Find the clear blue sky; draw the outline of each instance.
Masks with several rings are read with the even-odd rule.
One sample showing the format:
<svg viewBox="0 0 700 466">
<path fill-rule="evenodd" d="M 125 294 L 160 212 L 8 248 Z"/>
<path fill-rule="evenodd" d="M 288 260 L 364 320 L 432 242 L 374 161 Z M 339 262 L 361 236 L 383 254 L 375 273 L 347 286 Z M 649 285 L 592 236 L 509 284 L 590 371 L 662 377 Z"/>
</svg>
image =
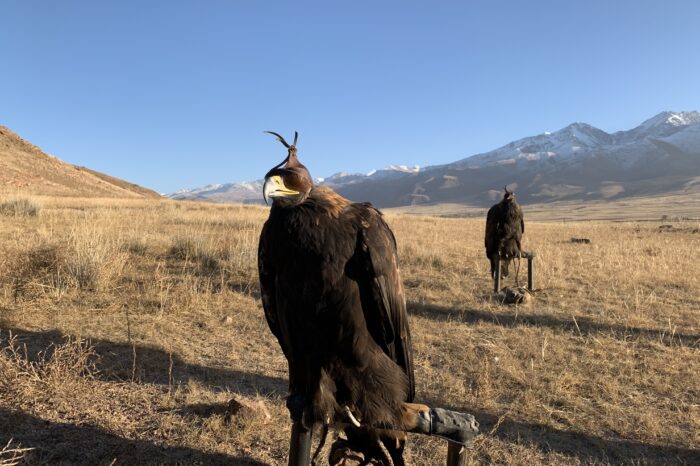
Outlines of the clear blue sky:
<svg viewBox="0 0 700 466">
<path fill-rule="evenodd" d="M 63 1 L 4 0 L 0 12 L 0 122 L 57 157 L 165 192 L 212 183 L 257 179 L 286 154 L 282 146 L 261 131 L 269 129 L 288 135 L 299 129 L 299 155 L 314 176 L 326 176 L 338 171 L 364 172 L 390 164 L 440 164 L 492 149 L 512 140 L 583 121 L 608 131 L 627 129 L 663 110 L 700 110 L 700 1 L 589 0 L 585 1 L 293 1 Z"/>
</svg>

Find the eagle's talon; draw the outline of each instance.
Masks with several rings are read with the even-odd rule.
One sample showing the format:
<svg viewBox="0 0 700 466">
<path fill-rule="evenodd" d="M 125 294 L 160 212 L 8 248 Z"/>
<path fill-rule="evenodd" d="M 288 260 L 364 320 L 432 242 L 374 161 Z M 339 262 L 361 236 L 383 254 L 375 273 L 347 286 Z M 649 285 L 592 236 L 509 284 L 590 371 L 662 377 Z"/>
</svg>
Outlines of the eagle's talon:
<svg viewBox="0 0 700 466">
<path fill-rule="evenodd" d="M 348 418 L 352 424 L 356 427 L 361 427 L 361 424 L 359 420 L 355 417 L 349 407 L 346 405 L 344 408 L 345 413 Z"/>
</svg>

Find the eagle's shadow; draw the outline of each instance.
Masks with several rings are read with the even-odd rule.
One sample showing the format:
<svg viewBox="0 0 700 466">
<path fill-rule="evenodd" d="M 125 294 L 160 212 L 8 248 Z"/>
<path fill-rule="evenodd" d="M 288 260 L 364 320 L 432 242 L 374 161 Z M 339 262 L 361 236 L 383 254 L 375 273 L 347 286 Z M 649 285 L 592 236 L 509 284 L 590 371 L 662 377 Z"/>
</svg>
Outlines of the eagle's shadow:
<svg viewBox="0 0 700 466">
<path fill-rule="evenodd" d="M 27 453 L 22 464 L 48 464 L 63 465 L 86 464 L 143 464 L 147 465 L 178 464 L 235 465 L 262 466 L 267 464 L 245 456 L 233 456 L 228 454 L 202 451 L 188 447 L 167 445 L 157 441 L 128 439 L 101 429 L 95 426 L 49 421 L 21 411 L 0 407 L 0 443 L 4 446 L 12 439 L 12 445 L 34 449 Z"/>
<path fill-rule="evenodd" d="M 93 361 L 97 370 L 97 377 L 109 381 L 132 381 L 140 383 L 162 385 L 178 385 L 193 380 L 214 390 L 229 390 L 243 395 L 254 396 L 260 395 L 273 397 L 286 396 L 288 385 L 287 379 L 223 367 L 213 367 L 187 362 L 175 353 L 170 353 L 158 347 L 144 344 L 133 344 L 126 342 L 117 342 L 83 336 L 88 339 L 97 356 Z M 26 354 L 29 359 L 37 359 L 39 352 L 49 351 L 66 341 L 68 335 L 56 330 L 34 331 L 0 326 L 0 346 L 5 346 L 10 334 L 16 337 L 15 341 Z"/>
</svg>

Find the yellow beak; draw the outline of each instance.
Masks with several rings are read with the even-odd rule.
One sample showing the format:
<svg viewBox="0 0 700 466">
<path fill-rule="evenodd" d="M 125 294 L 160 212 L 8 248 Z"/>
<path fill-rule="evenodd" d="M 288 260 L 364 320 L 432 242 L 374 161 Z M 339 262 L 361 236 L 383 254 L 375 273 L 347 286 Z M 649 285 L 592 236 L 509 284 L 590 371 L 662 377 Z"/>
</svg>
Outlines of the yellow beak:
<svg viewBox="0 0 700 466">
<path fill-rule="evenodd" d="M 283 179 L 280 176 L 277 175 L 266 178 L 263 187 L 263 196 L 266 203 L 268 203 L 267 199 L 269 198 L 273 199 L 283 197 L 295 196 L 301 193 L 285 186 Z"/>
</svg>

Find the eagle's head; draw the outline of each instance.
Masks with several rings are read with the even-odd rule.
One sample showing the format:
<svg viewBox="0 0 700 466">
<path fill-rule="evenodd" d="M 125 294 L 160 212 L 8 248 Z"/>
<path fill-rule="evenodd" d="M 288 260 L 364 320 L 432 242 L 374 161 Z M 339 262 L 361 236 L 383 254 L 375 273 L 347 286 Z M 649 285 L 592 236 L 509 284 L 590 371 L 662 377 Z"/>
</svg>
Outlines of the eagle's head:
<svg viewBox="0 0 700 466">
<path fill-rule="evenodd" d="M 504 188 L 505 192 L 504 191 L 503 201 L 506 202 L 511 202 L 515 200 L 515 195 L 513 191 L 509 190 L 508 191 L 507 184 Z"/>
<path fill-rule="evenodd" d="M 271 131 L 265 131 L 274 135 L 284 146 L 288 148 L 288 155 L 282 162 L 270 170 L 265 176 L 263 191 L 263 196 L 267 204 L 268 197 L 275 204 L 281 206 L 291 206 L 299 204 L 305 200 L 313 186 L 313 182 L 310 174 L 306 167 L 300 163 L 297 157 L 297 152 L 296 145 L 299 133 L 295 132 L 294 143 L 290 145 L 285 141 L 283 137 L 276 133 Z"/>
</svg>

